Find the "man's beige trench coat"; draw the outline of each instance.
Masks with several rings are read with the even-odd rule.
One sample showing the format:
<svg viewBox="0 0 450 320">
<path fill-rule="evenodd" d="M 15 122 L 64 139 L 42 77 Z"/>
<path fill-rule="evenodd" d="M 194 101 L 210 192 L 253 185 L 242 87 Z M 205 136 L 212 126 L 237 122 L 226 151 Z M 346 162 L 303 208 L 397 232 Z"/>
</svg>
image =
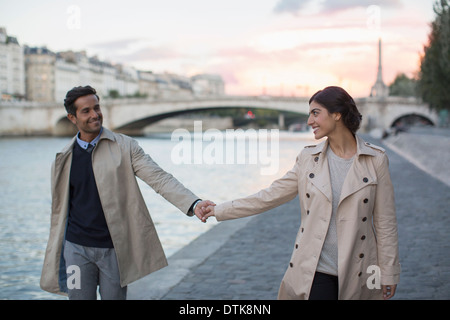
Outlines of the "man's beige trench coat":
<svg viewBox="0 0 450 320">
<path fill-rule="evenodd" d="M 101 137 L 92 154 L 92 166 L 101 202 L 118 260 L 121 286 L 125 286 L 138 279 L 167 265 L 167 261 L 153 223 L 141 193 L 135 176 L 139 177 L 156 191 L 184 213 L 188 213 L 191 206 L 198 197 L 188 190 L 170 174 L 161 169 L 139 146 L 135 140 L 127 136 L 115 133 L 104 128 Z M 69 182 L 73 145 L 77 141 L 76 137 L 58 154 L 52 165 L 51 179 L 52 203 L 50 234 L 46 250 L 40 285 L 42 289 L 54 293 L 65 294 L 67 274 L 62 253 L 68 214 L 69 194 Z"/>
<path fill-rule="evenodd" d="M 400 268 L 398 250 L 398 241 L 393 188 L 390 177 L 387 157 L 383 149 L 365 142 L 357 136 L 357 155 L 344 182 L 336 217 L 338 244 L 338 265 L 339 299 L 382 299 L 382 290 L 369 289 L 366 282 L 375 283 L 375 273 L 369 266 L 379 267 L 381 271 L 381 284 L 397 284 L 399 280 Z M 312 283 L 328 227 L 332 210 L 332 192 L 326 153 L 328 140 L 317 145 L 306 147 L 298 156 L 294 167 L 286 175 L 275 181 L 267 188 L 246 198 L 230 201 L 215 207 L 216 220 L 227 220 L 257 214 L 278 206 L 299 196 L 301 212 L 301 224 L 295 242 L 290 262 L 279 289 L 278 299 L 308 299 Z"/>
</svg>

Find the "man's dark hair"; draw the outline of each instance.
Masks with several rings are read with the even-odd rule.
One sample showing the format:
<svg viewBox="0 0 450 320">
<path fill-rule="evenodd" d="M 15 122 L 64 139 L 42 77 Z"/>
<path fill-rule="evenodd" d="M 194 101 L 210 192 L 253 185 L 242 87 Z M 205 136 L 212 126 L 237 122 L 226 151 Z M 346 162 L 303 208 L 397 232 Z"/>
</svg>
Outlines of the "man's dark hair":
<svg viewBox="0 0 450 320">
<path fill-rule="evenodd" d="M 86 86 L 81 86 L 75 87 L 67 92 L 66 97 L 64 100 L 64 105 L 66 110 L 68 114 L 71 114 L 76 116 L 76 111 L 77 109 L 74 103 L 80 97 L 92 94 L 96 96 L 98 100 L 100 100 L 99 96 L 97 94 L 95 89 L 88 85 Z"/>
</svg>

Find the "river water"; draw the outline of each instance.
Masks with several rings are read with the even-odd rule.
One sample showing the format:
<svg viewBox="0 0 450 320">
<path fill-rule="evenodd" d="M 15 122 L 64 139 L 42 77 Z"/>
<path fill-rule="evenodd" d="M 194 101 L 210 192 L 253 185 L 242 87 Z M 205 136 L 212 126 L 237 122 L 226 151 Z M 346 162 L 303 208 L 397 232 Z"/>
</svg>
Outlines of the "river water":
<svg viewBox="0 0 450 320">
<path fill-rule="evenodd" d="M 50 168 L 56 154 L 69 142 L 71 138 L 43 137 L 31 138 L 0 138 L 0 299 L 61 299 L 60 296 L 48 293 L 40 289 L 39 282 L 44 255 L 49 232 L 51 199 L 50 190 Z M 265 187 L 269 186 L 272 181 L 284 175 L 294 164 L 297 155 L 305 145 L 314 143 L 311 136 L 300 133 L 279 132 L 278 151 L 273 144 L 267 146 L 272 151 L 271 158 L 277 157 L 277 165 L 272 167 L 270 174 L 261 170 L 268 163 L 259 160 L 254 163 L 248 158 L 251 144 L 256 142 L 246 141 L 246 162 L 221 163 L 205 156 L 190 163 L 180 161 L 180 149 L 186 151 L 181 144 L 184 140 L 172 140 L 170 134 L 136 138 L 143 149 L 164 169 L 172 174 L 188 188 L 200 197 L 219 203 L 256 192 Z M 167 256 L 169 256 L 218 223 L 212 218 L 205 224 L 201 223 L 194 217 L 187 217 L 144 183 L 138 179 L 140 187 Z M 200 135 L 200 145 L 204 155 L 211 150 L 213 142 L 203 141 Z M 236 149 L 242 148 L 236 142 Z M 223 134 L 224 141 L 228 138 Z"/>
</svg>

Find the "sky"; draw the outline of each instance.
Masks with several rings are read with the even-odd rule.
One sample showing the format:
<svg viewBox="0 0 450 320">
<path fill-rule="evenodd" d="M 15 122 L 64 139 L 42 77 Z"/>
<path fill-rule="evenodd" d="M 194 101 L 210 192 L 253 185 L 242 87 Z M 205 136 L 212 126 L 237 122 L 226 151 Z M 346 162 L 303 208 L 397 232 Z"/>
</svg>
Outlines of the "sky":
<svg viewBox="0 0 450 320">
<path fill-rule="evenodd" d="M 309 96 L 328 85 L 342 85 L 353 97 L 367 97 L 376 78 L 378 63 L 378 39 L 382 38 L 383 81 L 389 85 L 400 72 L 413 77 L 419 69 L 420 56 L 427 42 L 431 23 L 434 19 L 433 0 L 204 0 L 130 0 L 124 1 L 108 0 L 0 0 L 0 27 L 6 27 L 8 35 L 16 37 L 21 45 L 45 47 L 53 51 L 85 50 L 88 56 L 96 56 L 105 61 L 133 66 L 137 69 L 161 73 L 166 72 L 189 76 L 202 73 L 220 74 L 224 80 L 226 93 L 233 95 L 258 95 Z"/>
</svg>

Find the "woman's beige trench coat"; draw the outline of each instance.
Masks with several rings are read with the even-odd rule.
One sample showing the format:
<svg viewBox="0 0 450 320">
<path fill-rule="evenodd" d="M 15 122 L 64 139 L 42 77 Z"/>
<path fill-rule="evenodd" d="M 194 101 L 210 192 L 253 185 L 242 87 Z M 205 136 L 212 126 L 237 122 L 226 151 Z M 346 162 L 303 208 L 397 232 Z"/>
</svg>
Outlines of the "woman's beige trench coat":
<svg viewBox="0 0 450 320">
<path fill-rule="evenodd" d="M 367 285 L 368 278 L 371 283 L 376 284 L 375 271 L 378 266 L 381 273 L 381 284 L 391 285 L 399 282 L 400 268 L 398 250 L 398 240 L 393 188 L 388 167 L 388 159 L 383 149 L 363 141 L 360 137 L 356 136 L 357 142 L 357 155 L 344 182 L 336 217 L 338 244 L 338 265 L 339 299 L 382 299 L 382 290 L 374 288 L 370 290 Z M 308 146 L 300 153 L 292 170 L 265 189 L 248 197 L 224 203 L 215 207 L 216 220 L 227 220 L 257 214 L 278 206 L 299 196 L 301 212 L 301 224 L 295 242 L 290 262 L 279 289 L 278 299 L 308 299 L 312 283 L 328 227 L 332 210 L 332 192 L 326 153 L 328 142 L 327 140 L 315 146 Z"/>
<path fill-rule="evenodd" d="M 135 140 L 129 137 L 114 133 L 104 128 L 97 146 L 92 154 L 92 165 L 101 202 L 118 260 L 121 287 L 138 279 L 167 265 L 167 261 L 153 223 L 141 193 L 135 175 L 141 179 L 183 212 L 187 214 L 190 207 L 198 197 L 188 190 L 170 174 L 161 169 L 139 146 Z M 75 137 L 57 156 L 52 166 L 51 182 L 52 198 L 52 208 L 50 234 L 46 250 L 40 285 L 42 289 L 54 293 L 65 294 L 66 288 L 66 268 L 62 253 L 68 214 L 69 194 L 69 181 L 73 144 L 77 142 Z"/>
</svg>

